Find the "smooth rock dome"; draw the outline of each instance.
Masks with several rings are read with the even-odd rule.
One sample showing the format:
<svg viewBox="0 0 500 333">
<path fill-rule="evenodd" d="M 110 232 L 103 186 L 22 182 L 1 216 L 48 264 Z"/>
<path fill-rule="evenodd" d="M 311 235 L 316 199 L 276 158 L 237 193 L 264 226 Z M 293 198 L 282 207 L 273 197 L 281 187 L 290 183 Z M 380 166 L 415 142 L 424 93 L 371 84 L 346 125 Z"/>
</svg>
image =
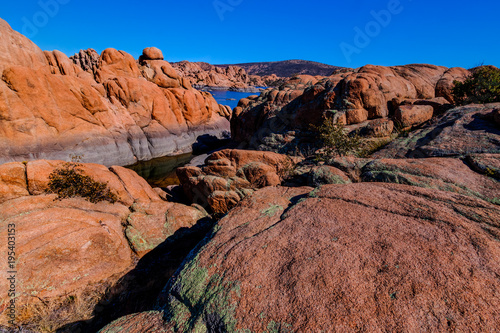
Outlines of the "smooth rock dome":
<svg viewBox="0 0 500 333">
<path fill-rule="evenodd" d="M 143 53 L 141 58 L 144 60 L 163 60 L 164 58 L 161 50 L 155 47 L 148 47 L 143 50 Z"/>
</svg>

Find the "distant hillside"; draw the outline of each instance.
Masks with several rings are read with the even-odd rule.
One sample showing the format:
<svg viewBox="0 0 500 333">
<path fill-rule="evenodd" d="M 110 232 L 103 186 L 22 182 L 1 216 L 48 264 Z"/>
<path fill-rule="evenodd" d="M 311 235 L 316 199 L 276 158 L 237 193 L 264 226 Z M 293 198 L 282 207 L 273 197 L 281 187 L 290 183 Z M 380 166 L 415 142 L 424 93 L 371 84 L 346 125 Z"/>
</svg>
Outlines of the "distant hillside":
<svg viewBox="0 0 500 333">
<path fill-rule="evenodd" d="M 246 63 L 233 65 L 244 68 L 248 74 L 264 76 L 274 74 L 280 77 L 289 77 L 295 74 L 302 74 L 315 75 L 328 76 L 341 67 L 310 61 L 300 60 L 285 60 L 287 61 L 267 62 Z M 215 65 L 219 67 L 226 67 L 231 65 Z"/>
</svg>

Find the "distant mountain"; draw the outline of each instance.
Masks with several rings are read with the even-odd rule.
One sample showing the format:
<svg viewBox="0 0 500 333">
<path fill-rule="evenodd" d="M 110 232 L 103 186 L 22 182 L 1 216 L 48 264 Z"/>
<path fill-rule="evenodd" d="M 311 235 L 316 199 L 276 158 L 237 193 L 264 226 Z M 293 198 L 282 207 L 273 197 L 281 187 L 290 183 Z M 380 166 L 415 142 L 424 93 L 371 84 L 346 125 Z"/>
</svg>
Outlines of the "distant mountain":
<svg viewBox="0 0 500 333">
<path fill-rule="evenodd" d="M 244 68 L 248 74 L 262 76 L 275 74 L 280 77 L 289 77 L 298 74 L 329 76 L 336 70 L 342 68 L 339 67 L 311 61 L 299 60 L 285 60 L 287 61 L 265 62 L 248 63 L 238 64 L 234 64 L 234 66 L 238 66 Z M 218 67 L 226 67 L 231 65 L 214 65 Z"/>
</svg>

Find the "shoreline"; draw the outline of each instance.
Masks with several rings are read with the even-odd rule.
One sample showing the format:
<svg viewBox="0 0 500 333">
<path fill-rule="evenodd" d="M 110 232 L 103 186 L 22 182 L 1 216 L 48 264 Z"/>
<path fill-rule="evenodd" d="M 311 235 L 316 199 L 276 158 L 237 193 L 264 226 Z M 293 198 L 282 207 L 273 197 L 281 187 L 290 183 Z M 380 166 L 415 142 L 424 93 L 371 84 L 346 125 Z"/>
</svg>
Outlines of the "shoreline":
<svg viewBox="0 0 500 333">
<path fill-rule="evenodd" d="M 223 86 L 216 86 L 196 85 L 192 85 L 193 87 L 194 88 L 200 91 L 208 91 L 206 92 L 215 91 L 231 91 L 235 92 L 254 93 L 260 93 L 269 87 L 261 87 L 251 86 L 247 88 L 239 88 Z"/>
</svg>

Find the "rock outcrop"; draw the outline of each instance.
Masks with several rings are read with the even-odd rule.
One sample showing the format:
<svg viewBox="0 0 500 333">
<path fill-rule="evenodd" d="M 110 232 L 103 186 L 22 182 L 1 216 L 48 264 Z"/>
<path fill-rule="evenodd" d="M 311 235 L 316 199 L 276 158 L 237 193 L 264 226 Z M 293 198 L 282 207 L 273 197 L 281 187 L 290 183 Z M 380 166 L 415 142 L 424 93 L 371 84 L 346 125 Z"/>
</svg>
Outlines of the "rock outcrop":
<svg viewBox="0 0 500 333">
<path fill-rule="evenodd" d="M 242 142 L 251 148 L 264 149 L 274 140 L 273 135 L 284 135 L 292 131 L 295 137 L 300 136 L 300 132 L 308 132 L 312 125 L 319 125 L 326 116 L 334 113 L 338 120 L 346 125 L 369 126 L 372 120 L 394 118 L 407 127 L 421 124 L 435 115 L 440 114 L 450 108 L 452 84 L 454 80 L 464 80 L 467 71 L 459 68 L 448 68 L 430 65 L 412 65 L 389 67 L 367 65 L 356 70 L 344 69 L 338 71 L 329 77 L 316 77 L 300 75 L 290 79 L 277 88 L 269 88 L 259 96 L 242 100 L 234 112 L 231 124 L 233 138 L 237 141 Z"/>
<path fill-rule="evenodd" d="M 84 162 L 95 162 L 109 166 L 113 164 L 126 165 L 142 160 L 189 151 L 199 135 L 206 134 L 220 135 L 229 129 L 228 121 L 223 117 L 227 112 L 226 108 L 218 105 L 210 94 L 194 90 L 187 79 L 180 77 L 168 62 L 161 60 L 162 56 L 160 49 L 146 48 L 139 64 L 130 54 L 112 49 L 105 49 L 100 56 L 93 50 L 82 51 L 71 59 L 59 51 L 43 52 L 25 37 L 12 30 L 5 21 L 0 20 L 0 70 L 2 74 L 0 85 L 0 163 L 40 159 L 70 159 L 70 155 L 81 155 Z"/>
<path fill-rule="evenodd" d="M 473 171 L 466 161 L 455 158 L 435 158 L 405 159 L 375 159 L 365 164 L 361 169 L 361 175 L 360 180 L 364 182 L 379 182 L 404 184 L 438 190 L 451 192 L 478 198 L 495 203 L 500 203 L 500 184 L 494 179 Z M 494 163 L 499 164 L 500 160 L 494 156 L 489 156 L 485 159 L 481 159 L 483 164 L 491 165 Z M 480 155 L 475 155 L 475 161 L 480 160 Z"/>
<path fill-rule="evenodd" d="M 500 154 L 500 128 L 495 122 L 495 114 L 500 108 L 500 103 L 481 105 L 469 105 L 455 108 L 448 111 L 429 125 L 411 132 L 405 137 L 398 138 L 382 149 L 374 154 L 375 157 L 392 158 L 413 158 L 457 156 L 471 154 Z"/>
<path fill-rule="evenodd" d="M 473 170 L 479 173 L 487 175 L 496 179 L 500 181 L 500 154 L 471 154 L 466 157 L 466 161 Z"/>
<path fill-rule="evenodd" d="M 495 331 L 498 326 L 498 309 L 500 305 L 500 231 L 500 208 L 483 200 L 454 193 L 396 184 L 361 183 L 342 185 L 326 185 L 319 189 L 271 187 L 260 190 L 244 200 L 216 225 L 215 229 L 177 272 L 158 299 L 156 311 L 136 314 L 116 320 L 100 332 L 113 332 L 126 328 L 128 332 L 140 332 L 146 327 L 160 331 L 290 331 L 446 331 Z"/>
<path fill-rule="evenodd" d="M 220 89 L 229 90 L 249 92 L 257 92 L 261 91 L 257 87 L 265 87 L 274 85 L 281 79 L 275 75 L 264 76 L 250 75 L 242 68 L 237 66 L 231 66 L 221 67 L 202 62 L 198 62 L 180 61 L 182 62 L 172 63 L 172 65 L 180 75 L 189 79 L 191 85 L 198 88 Z"/>
<path fill-rule="evenodd" d="M 211 154 L 205 161 L 205 165 L 201 167 L 190 166 L 178 168 L 177 174 L 185 194 L 191 201 L 208 208 L 213 212 L 219 214 L 226 213 L 245 197 L 257 189 L 268 186 L 275 186 L 281 184 L 285 173 L 293 169 L 294 163 L 290 157 L 270 152 L 225 149 Z"/>
<path fill-rule="evenodd" d="M 21 34 L 13 30 L 8 23 L 1 19 L 0 20 L 0 29 L 1 33 L 0 44 L 0 72 L 2 72 L 10 66 L 22 66 L 32 68 L 40 68 L 46 65 L 46 61 L 44 53 L 32 42 Z"/>
<path fill-rule="evenodd" d="M 55 313 L 67 305 L 64 299 L 70 297 L 81 299 L 83 294 L 94 294 L 92 302 L 97 302 L 96 295 L 102 295 L 107 288 L 132 269 L 137 261 L 180 229 L 191 227 L 208 215 L 203 209 L 165 201 L 141 178 L 133 171 L 119 166 L 107 167 L 96 164 L 80 164 L 78 168 L 82 174 L 88 175 L 98 182 L 107 183 L 108 188 L 117 196 L 117 202 L 113 204 L 103 201 L 95 204 L 78 197 L 58 200 L 55 194 L 47 193 L 49 175 L 55 170 L 63 166 L 65 162 L 39 160 L 26 163 L 13 162 L 0 165 L 0 236 L 7 240 L 7 234 L 15 228 L 16 242 L 15 248 L 17 273 L 16 288 L 16 306 L 21 322 L 40 319 L 31 317 L 41 314 L 34 311 L 40 300 Z M 0 285 L 0 303 L 1 325 L 7 317 L 3 314 L 9 302 L 6 282 Z M 2 265 L 2 279 L 6 279 L 7 270 L 5 261 Z M 1 249 L 7 254 L 7 242 L 2 242 Z M 90 311 L 93 305 L 82 303 Z M 79 320 L 87 318 L 73 318 Z"/>
</svg>

